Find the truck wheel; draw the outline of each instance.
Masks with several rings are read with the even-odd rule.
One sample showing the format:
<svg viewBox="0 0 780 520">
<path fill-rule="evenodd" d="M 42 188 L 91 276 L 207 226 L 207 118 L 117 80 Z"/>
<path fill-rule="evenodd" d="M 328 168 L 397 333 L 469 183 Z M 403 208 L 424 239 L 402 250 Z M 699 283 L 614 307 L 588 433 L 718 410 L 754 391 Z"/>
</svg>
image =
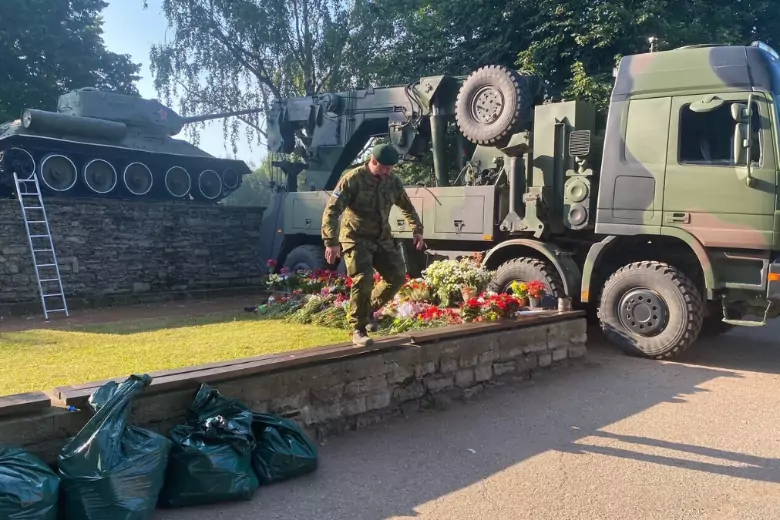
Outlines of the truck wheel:
<svg viewBox="0 0 780 520">
<path fill-rule="evenodd" d="M 493 145 L 510 137 L 521 128 L 522 123 L 529 121 L 535 95 L 531 88 L 534 83 L 527 77 L 521 76 L 517 71 L 501 66 L 486 66 L 474 71 L 464 82 L 457 96 L 455 111 L 457 125 L 464 136 L 471 142 L 482 145 Z"/>
<path fill-rule="evenodd" d="M 546 293 L 556 300 L 551 304 L 557 306 L 557 299 L 565 296 L 562 281 L 555 268 L 547 263 L 532 257 L 520 257 L 501 264 L 496 271 L 488 290 L 498 293 L 511 293 L 511 284 L 515 281 L 527 283 L 538 279 L 544 284 Z M 552 305 L 546 301 L 542 304 L 546 306 Z"/>
<path fill-rule="evenodd" d="M 284 262 L 283 266 L 294 272 L 300 270 L 311 270 L 328 269 L 329 266 L 324 256 L 324 247 L 313 245 L 303 245 L 295 248 L 288 254 Z"/>
<path fill-rule="evenodd" d="M 608 279 L 602 292 L 599 313 L 602 331 L 608 340 L 629 354 L 652 359 L 670 359 L 680 354 L 696 340 L 702 326 L 704 311 L 702 296 L 689 278 L 672 266 L 661 262 L 645 261 L 630 264 L 621 268 Z"/>
</svg>

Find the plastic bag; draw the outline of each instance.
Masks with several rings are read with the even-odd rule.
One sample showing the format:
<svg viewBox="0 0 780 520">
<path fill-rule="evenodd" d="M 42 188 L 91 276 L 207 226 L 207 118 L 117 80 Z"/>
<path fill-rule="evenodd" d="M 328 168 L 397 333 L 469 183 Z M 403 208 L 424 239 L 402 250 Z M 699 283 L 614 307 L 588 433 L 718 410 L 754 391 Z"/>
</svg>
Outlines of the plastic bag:
<svg viewBox="0 0 780 520">
<path fill-rule="evenodd" d="M 229 501 L 250 500 L 259 486 L 259 482 L 253 470 L 251 457 L 254 441 L 251 428 L 252 412 L 241 402 L 224 396 L 203 383 L 187 413 L 186 424 L 173 427 L 169 435 L 173 442 L 165 485 L 160 500 L 160 505 L 167 507 L 183 507 Z"/>
<path fill-rule="evenodd" d="M 127 424 L 131 402 L 152 380 L 149 375 L 131 377 L 120 385 L 110 381 L 91 395 L 89 403 L 95 414 L 86 425 L 60 452 L 58 466 L 62 484 L 63 507 L 67 520 L 147 520 L 151 518 L 163 483 L 171 444 L 164 436 Z"/>
<path fill-rule="evenodd" d="M 39 458 L 22 449 L 3 446 L 0 450 L 0 518 L 6 520 L 57 520 L 60 480 L 54 471 Z"/>
<path fill-rule="evenodd" d="M 262 484 L 271 484 L 307 474 L 316 470 L 318 463 L 318 454 L 317 447 L 295 422 L 271 414 L 259 413 L 254 413 L 252 427 L 256 442 L 252 457 L 253 467 Z"/>
</svg>

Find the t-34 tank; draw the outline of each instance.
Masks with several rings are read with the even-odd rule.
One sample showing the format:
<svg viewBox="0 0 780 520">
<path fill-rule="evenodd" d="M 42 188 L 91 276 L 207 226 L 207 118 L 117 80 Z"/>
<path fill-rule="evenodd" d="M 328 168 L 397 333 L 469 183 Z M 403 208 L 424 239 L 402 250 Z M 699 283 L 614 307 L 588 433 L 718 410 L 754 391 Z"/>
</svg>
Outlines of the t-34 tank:
<svg viewBox="0 0 780 520">
<path fill-rule="evenodd" d="M 33 171 L 37 173 L 42 193 L 73 197 L 108 197 L 141 199 L 184 199 L 215 203 L 225 198 L 241 185 L 243 176 L 251 171 L 243 161 L 217 158 L 185 141 L 173 138 L 185 124 L 257 112 L 261 110 L 249 110 L 185 118 L 155 100 L 84 88 L 59 96 L 57 112 L 29 109 L 24 111 L 21 120 L 0 125 L 0 195 L 7 196 L 15 192 L 13 177 L 14 170 L 20 178 L 28 178 Z"/>
</svg>

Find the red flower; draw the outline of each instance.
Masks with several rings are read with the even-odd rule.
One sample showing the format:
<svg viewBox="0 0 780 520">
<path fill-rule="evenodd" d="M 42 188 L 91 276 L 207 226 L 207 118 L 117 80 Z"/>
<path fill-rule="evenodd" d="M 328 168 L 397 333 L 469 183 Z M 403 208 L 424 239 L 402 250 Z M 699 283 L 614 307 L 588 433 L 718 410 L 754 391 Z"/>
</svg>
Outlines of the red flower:
<svg viewBox="0 0 780 520">
<path fill-rule="evenodd" d="M 346 278 L 345 286 L 349 288 L 353 286 L 353 280 L 349 277 Z"/>
<path fill-rule="evenodd" d="M 272 259 L 269 259 L 267 262 L 267 266 L 270 268 L 274 268 L 277 264 L 276 260 Z"/>
</svg>

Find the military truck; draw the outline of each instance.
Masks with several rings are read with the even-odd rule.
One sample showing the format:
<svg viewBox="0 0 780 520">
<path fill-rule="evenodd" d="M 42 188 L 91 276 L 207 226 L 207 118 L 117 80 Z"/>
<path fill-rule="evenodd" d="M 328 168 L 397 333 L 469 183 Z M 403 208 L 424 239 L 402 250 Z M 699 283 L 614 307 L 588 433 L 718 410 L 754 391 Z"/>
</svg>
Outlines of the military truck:
<svg viewBox="0 0 780 520">
<path fill-rule="evenodd" d="M 498 66 L 484 66 L 466 77 L 431 76 L 408 85 L 330 93 L 277 101 L 268 117 L 269 151 L 289 154 L 297 149 L 305 163 L 278 161 L 274 164 L 288 174 L 287 186 L 279 187 L 262 232 L 269 247 L 268 256 L 291 268 L 335 268 L 326 264 L 320 234 L 322 211 L 338 179 L 373 137 L 388 138 L 407 160 L 418 160 L 432 151 L 436 186 L 407 186 L 407 191 L 423 221 L 428 250 L 423 254 L 412 249 L 410 226 L 397 211 L 390 222 L 410 273 L 418 273 L 430 259 L 482 252 L 484 265 L 497 271 L 491 289 L 505 292 L 514 280 L 541 279 L 552 298 L 567 296 L 599 322 L 607 338 L 630 354 L 659 359 L 676 357 L 701 336 L 723 333 L 734 326 L 757 326 L 776 316 L 780 297 L 780 202 L 778 198 L 780 61 L 776 52 L 761 42 L 746 45 L 694 45 L 667 51 L 625 56 L 617 66 L 608 112 L 601 125 L 595 107 L 583 101 L 546 99 L 542 77 Z M 452 143 L 445 138 L 454 128 L 459 172 L 455 182 L 445 166 Z M 308 191 L 296 191 L 297 175 L 305 169 Z"/>
<path fill-rule="evenodd" d="M 44 194 L 72 197 L 180 200 L 196 200 L 206 203 L 217 203 L 240 187 L 244 175 L 251 173 L 244 161 L 217 158 L 183 140 L 173 138 L 187 124 L 260 111 L 256 109 L 184 118 L 158 101 L 89 88 L 83 88 L 59 96 L 57 112 L 34 109 L 25 109 L 20 120 L 0 124 L 0 197 L 12 196 L 15 190 L 13 173 L 26 180 L 36 171 Z"/>
</svg>

